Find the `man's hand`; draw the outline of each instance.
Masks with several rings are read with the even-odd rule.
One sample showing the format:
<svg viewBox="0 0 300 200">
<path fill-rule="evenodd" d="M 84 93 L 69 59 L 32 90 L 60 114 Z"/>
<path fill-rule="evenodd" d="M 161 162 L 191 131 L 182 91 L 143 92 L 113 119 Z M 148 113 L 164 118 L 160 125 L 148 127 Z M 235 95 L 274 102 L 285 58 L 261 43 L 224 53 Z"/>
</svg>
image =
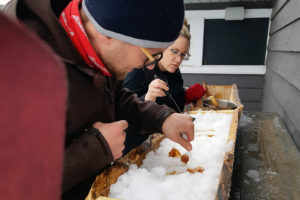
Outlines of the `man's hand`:
<svg viewBox="0 0 300 200">
<path fill-rule="evenodd" d="M 182 146 L 187 150 L 190 151 L 192 150 L 192 146 L 190 143 L 194 138 L 194 126 L 192 117 L 186 114 L 185 114 L 174 113 L 169 116 L 166 119 L 163 124 L 162 128 L 163 134 L 171 140 L 178 143 Z M 182 137 L 183 132 L 187 136 L 187 140 Z"/>
<path fill-rule="evenodd" d="M 167 95 L 165 93 L 164 90 L 167 91 L 169 90 L 169 89 L 166 83 L 166 82 L 163 81 L 159 79 L 155 79 L 149 84 L 148 91 L 145 96 L 145 100 L 153 101 L 155 102 L 157 97 L 162 97 Z"/>
<path fill-rule="evenodd" d="M 121 120 L 116 122 L 110 123 L 105 123 L 97 122 L 93 124 L 93 127 L 98 129 L 102 134 L 108 143 L 113 155 L 114 159 L 114 160 L 119 158 L 122 156 L 122 152 L 125 146 L 124 145 L 125 137 L 126 135 L 124 131 L 128 126 L 128 125 L 127 121 L 123 120 Z"/>
</svg>

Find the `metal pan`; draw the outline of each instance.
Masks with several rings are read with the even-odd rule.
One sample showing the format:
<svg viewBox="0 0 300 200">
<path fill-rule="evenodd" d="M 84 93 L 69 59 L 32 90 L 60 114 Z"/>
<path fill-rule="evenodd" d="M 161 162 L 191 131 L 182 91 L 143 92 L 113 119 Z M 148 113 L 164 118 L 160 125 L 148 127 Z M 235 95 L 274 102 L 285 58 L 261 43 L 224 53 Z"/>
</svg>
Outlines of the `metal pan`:
<svg viewBox="0 0 300 200">
<path fill-rule="evenodd" d="M 218 107 L 218 108 L 223 109 L 235 109 L 237 108 L 237 104 L 231 101 L 226 100 L 222 99 L 216 99 L 216 102 L 217 100 L 219 106 Z M 210 99 L 205 99 L 203 103 L 204 106 L 207 107 L 214 108 L 215 106 L 214 107 Z"/>
</svg>

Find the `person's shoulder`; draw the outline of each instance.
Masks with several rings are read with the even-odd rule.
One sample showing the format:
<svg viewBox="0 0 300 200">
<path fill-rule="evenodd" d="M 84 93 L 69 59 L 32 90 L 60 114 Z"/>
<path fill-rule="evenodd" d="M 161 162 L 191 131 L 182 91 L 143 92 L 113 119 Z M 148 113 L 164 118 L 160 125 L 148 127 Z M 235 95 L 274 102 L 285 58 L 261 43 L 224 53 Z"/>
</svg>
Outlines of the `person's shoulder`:
<svg viewBox="0 0 300 200">
<path fill-rule="evenodd" d="M 146 78 L 143 77 L 145 76 L 144 72 L 142 68 L 138 69 L 134 69 L 133 71 L 129 72 L 124 80 L 123 84 L 125 87 L 131 84 L 142 81 Z"/>
</svg>

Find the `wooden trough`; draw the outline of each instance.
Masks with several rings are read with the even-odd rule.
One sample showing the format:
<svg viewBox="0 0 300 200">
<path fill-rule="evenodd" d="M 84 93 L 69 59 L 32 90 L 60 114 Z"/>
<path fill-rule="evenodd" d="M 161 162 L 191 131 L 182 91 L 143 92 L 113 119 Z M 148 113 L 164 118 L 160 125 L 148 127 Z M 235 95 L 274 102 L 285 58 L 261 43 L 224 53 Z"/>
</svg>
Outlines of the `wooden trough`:
<svg viewBox="0 0 300 200">
<path fill-rule="evenodd" d="M 148 152 L 154 151 L 158 148 L 160 143 L 164 138 L 164 136 L 160 134 L 153 134 L 149 139 L 134 149 L 130 151 L 127 155 L 120 159 L 116 161 L 110 166 L 103 171 L 100 175 L 98 175 L 86 199 L 87 200 L 92 200 L 111 199 L 106 197 L 109 195 L 110 186 L 116 182 L 119 176 L 128 171 L 130 164 L 135 164 L 139 167 L 141 165 Z M 237 88 L 235 84 L 226 86 L 210 85 L 207 86 L 210 96 L 213 95 L 217 99 L 223 99 L 231 101 L 237 104 L 237 108 L 233 110 L 226 110 L 215 111 L 213 112 L 232 113 L 233 116 L 229 135 L 228 142 L 231 141 L 235 144 L 238 121 L 239 118 L 243 109 L 243 106 L 240 101 Z M 217 194 L 215 199 L 221 200 L 228 199 L 230 191 L 231 183 L 231 176 L 233 167 L 234 155 L 234 144 L 233 148 L 225 155 Z M 201 111 L 201 107 L 199 103 L 198 103 L 190 107 L 190 112 L 208 112 L 206 111 Z"/>
</svg>

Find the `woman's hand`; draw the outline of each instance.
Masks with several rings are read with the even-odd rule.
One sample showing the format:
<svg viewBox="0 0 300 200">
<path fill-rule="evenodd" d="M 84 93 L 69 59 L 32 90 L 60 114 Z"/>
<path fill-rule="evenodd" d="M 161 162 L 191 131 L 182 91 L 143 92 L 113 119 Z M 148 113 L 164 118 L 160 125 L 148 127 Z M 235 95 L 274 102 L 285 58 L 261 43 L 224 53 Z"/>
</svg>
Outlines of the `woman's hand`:
<svg viewBox="0 0 300 200">
<path fill-rule="evenodd" d="M 164 90 L 166 91 L 170 90 L 169 89 L 166 83 L 160 79 L 155 79 L 149 84 L 148 91 L 145 96 L 145 100 L 152 101 L 156 101 L 157 96 L 158 97 L 162 97 L 167 95 L 165 94 Z"/>
</svg>

